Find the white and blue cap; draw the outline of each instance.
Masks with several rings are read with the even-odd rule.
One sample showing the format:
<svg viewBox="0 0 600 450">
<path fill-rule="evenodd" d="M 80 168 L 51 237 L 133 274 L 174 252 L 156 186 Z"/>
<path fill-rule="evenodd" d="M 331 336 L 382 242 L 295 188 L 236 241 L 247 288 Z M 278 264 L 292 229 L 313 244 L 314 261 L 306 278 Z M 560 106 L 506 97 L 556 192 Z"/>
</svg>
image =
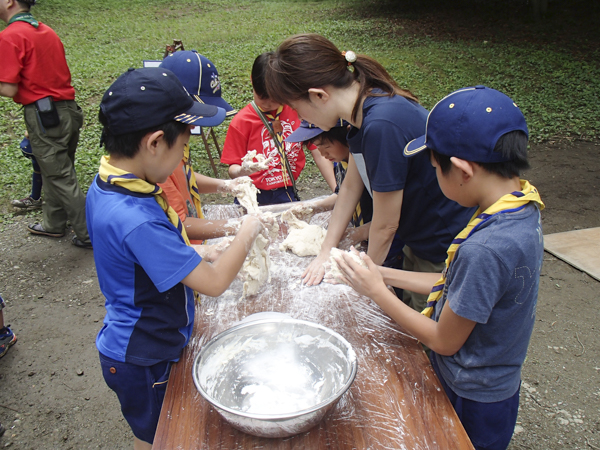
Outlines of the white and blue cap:
<svg viewBox="0 0 600 450">
<path fill-rule="evenodd" d="M 212 127 L 222 123 L 225 117 L 224 109 L 194 101 L 175 74 L 169 70 L 158 67 L 149 67 L 138 69 L 131 69 L 119 76 L 104 94 L 100 106 L 101 110 L 106 118 L 109 132 L 114 135 L 121 135 L 146 129 L 166 123 L 173 120 L 191 125 Z"/>
<path fill-rule="evenodd" d="M 186 50 L 174 52 L 165 58 L 159 66 L 172 71 L 177 76 L 193 98 L 199 102 L 220 107 L 224 109 L 227 117 L 234 115 L 238 112 L 227 102 L 222 97 L 222 91 L 220 82 L 218 72 L 214 64 L 207 58 L 199 53 L 195 50 Z"/>
<path fill-rule="evenodd" d="M 499 91 L 483 86 L 475 86 L 461 89 L 450 94 L 437 103 L 432 109 L 428 115 L 425 135 L 409 142 L 404 149 L 404 155 L 410 157 L 426 149 L 431 149 L 441 154 L 474 162 L 485 163 L 505 162 L 511 159 L 505 157 L 499 152 L 493 152 L 497 142 L 502 135 L 514 131 L 521 131 L 528 135 L 528 128 L 524 117 L 521 111 L 513 100 Z"/>
<path fill-rule="evenodd" d="M 299 128 L 298 128 L 286 138 L 285 137 L 285 142 L 302 142 L 310 140 L 315 138 L 319 135 L 324 132 L 321 128 L 304 120 L 302 120 Z M 343 127 L 347 128 L 349 124 L 348 122 L 342 119 L 339 119 L 335 126 L 331 128 Z"/>
</svg>

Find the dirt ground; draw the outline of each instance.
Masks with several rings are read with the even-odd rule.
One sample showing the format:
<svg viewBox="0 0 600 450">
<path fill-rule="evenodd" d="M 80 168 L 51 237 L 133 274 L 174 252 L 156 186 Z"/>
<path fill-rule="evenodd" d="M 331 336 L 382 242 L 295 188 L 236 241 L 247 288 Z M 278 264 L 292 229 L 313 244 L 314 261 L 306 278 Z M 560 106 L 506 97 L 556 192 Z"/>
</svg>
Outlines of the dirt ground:
<svg viewBox="0 0 600 450">
<path fill-rule="evenodd" d="M 4 267 L 0 274 L 0 291 L 7 302 L 5 320 L 18 335 L 19 341 L 0 362 L 0 420 L 8 430 L 0 440 L 0 446 L 16 449 L 32 449 L 131 448 L 131 437 L 127 424 L 122 419 L 116 398 L 102 380 L 97 353 L 94 342 L 104 315 L 103 298 L 98 286 L 92 251 L 75 248 L 70 242 L 71 233 L 61 240 L 29 235 L 25 226 L 38 217 L 18 216 L 0 226 L 0 250 Z M 524 369 L 519 418 L 510 449 L 600 449 L 600 314 L 596 304 L 600 282 L 546 253 L 540 286 L 537 320 Z M 600 197 L 597 193 L 600 186 L 600 143 L 577 142 L 573 143 L 551 143 L 533 147 L 530 153 L 533 168 L 525 175 L 541 192 L 546 208 L 543 212 L 544 234 L 600 226 Z M 325 192 L 323 182 L 312 180 L 301 185 L 301 197 L 308 198 Z M 6 204 L 0 206 L 5 212 L 10 207 Z"/>
</svg>

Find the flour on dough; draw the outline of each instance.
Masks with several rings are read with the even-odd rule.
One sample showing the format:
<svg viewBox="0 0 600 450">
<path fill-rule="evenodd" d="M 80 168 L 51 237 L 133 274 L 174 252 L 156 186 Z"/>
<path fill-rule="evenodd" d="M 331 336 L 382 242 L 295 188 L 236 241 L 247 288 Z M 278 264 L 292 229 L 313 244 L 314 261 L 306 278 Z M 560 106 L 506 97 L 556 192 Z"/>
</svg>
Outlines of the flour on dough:
<svg viewBox="0 0 600 450">
<path fill-rule="evenodd" d="M 257 150 L 250 150 L 242 159 L 242 167 L 246 167 L 251 168 L 256 171 L 269 170 L 269 164 L 273 159 L 272 157 L 266 158 L 261 154 L 257 155 Z M 256 158 L 256 161 L 253 160 Z"/>
<path fill-rule="evenodd" d="M 258 207 L 257 198 L 258 189 L 253 184 L 251 179 L 247 176 L 236 178 L 237 182 L 232 192 L 236 197 L 241 205 L 246 209 L 247 213 L 259 213 Z"/>
<path fill-rule="evenodd" d="M 295 254 L 299 256 L 316 256 L 320 251 L 321 247 L 326 235 L 326 230 L 317 225 L 310 225 L 306 222 L 300 220 L 295 217 L 293 213 L 286 211 L 281 217 L 288 222 L 289 228 L 289 233 L 285 240 L 281 243 L 279 247 L 281 251 L 291 250 Z"/>
<path fill-rule="evenodd" d="M 359 254 L 355 252 L 349 251 L 344 251 L 337 248 L 332 248 L 330 254 L 328 265 L 329 267 L 326 272 L 324 276 L 324 281 L 331 284 L 345 284 L 343 280 L 343 275 L 335 258 L 339 257 L 343 254 L 349 255 L 353 260 L 362 266 L 366 268 L 367 266 L 366 262 L 361 259 Z"/>
<path fill-rule="evenodd" d="M 257 294 L 260 288 L 266 281 L 270 281 L 270 260 L 268 252 L 269 241 L 260 233 L 255 240 L 253 245 L 243 264 L 238 276 L 244 281 L 243 286 L 243 298 Z"/>
</svg>

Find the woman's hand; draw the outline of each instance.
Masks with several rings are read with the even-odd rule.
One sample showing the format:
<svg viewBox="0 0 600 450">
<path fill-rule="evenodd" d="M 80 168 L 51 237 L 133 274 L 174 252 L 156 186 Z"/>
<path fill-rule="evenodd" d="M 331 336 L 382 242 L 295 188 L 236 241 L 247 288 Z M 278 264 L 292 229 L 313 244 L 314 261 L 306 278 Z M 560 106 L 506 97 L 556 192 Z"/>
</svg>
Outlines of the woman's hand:
<svg viewBox="0 0 600 450">
<path fill-rule="evenodd" d="M 325 252 L 321 251 L 305 270 L 302 276 L 302 282 L 308 286 L 312 286 L 317 285 L 322 281 L 325 274 L 325 265 L 329 259 L 329 251 Z"/>
</svg>

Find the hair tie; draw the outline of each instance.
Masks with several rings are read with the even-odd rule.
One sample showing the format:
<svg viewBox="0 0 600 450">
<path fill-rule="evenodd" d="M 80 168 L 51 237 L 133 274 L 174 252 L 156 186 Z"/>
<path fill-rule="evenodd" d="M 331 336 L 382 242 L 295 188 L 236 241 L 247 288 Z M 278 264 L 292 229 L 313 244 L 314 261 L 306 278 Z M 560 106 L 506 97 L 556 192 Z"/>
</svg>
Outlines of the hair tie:
<svg viewBox="0 0 600 450">
<path fill-rule="evenodd" d="M 348 66 L 348 71 L 349 69 L 352 73 L 354 71 L 354 67 L 353 64 L 357 59 L 357 58 L 356 54 L 352 51 L 343 51 L 342 54 L 345 58 L 347 62 Z"/>
</svg>

